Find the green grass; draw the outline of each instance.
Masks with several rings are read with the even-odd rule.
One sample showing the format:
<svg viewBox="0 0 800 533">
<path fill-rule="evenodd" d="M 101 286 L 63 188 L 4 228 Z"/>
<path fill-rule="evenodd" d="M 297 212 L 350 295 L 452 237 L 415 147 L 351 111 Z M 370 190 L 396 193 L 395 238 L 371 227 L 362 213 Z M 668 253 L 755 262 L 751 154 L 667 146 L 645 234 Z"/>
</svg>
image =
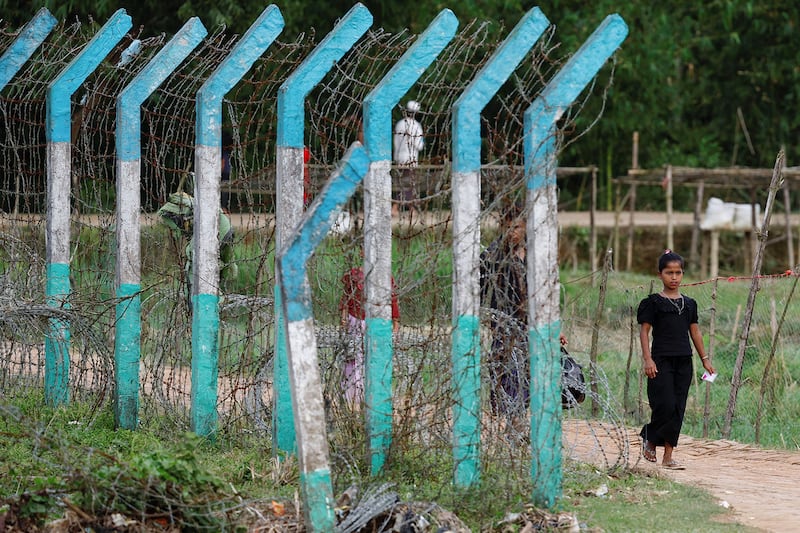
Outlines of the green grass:
<svg viewBox="0 0 800 533">
<path fill-rule="evenodd" d="M 22 494 L 37 495 L 26 502 L 28 512 L 43 523 L 61 515 L 60 498 L 67 497 L 74 504 L 97 515 L 107 512 L 131 513 L 138 505 L 154 513 L 171 505 L 187 524 L 229 530 L 237 518 L 222 511 L 241 498 L 267 507 L 272 500 L 291 502 L 299 480 L 296 462 L 290 461 L 280 466 L 273 460 L 269 440 L 239 435 L 221 435 L 212 443 L 187 434 L 167 435 L 153 427 L 134 432 L 115 430 L 110 407 L 87 419 L 84 405 L 75 404 L 59 409 L 43 408 L 39 394 L 15 400 L 16 407 L 4 406 L 0 418 L 0 493 L 9 501 Z M 641 472 L 629 471 L 609 475 L 592 467 L 568 462 L 564 467 L 563 497 L 552 512 L 573 512 L 584 526 L 599 531 L 681 531 L 742 532 L 753 530 L 731 523 L 732 514 L 705 492 Z M 377 480 L 351 474 L 337 478 L 338 492 L 354 481 L 368 487 L 388 480 L 403 501 L 433 501 L 457 514 L 473 531 L 490 530 L 511 513 L 529 513 L 530 478 L 526 475 L 529 460 L 519 456 L 510 467 L 489 466 L 479 487 L 471 490 L 457 490 L 449 485 L 451 456 L 420 450 L 391 459 L 384 474 Z M 519 471 L 519 476 L 510 476 L 509 471 Z"/>
<path fill-rule="evenodd" d="M 40 493 L 48 488 L 74 495 L 75 501 L 85 501 L 100 489 L 109 494 L 124 494 L 141 488 L 144 478 L 173 482 L 187 495 L 214 509 L 218 501 L 293 499 L 299 480 L 296 462 L 275 463 L 268 435 L 239 430 L 221 433 L 214 442 L 200 441 L 148 412 L 147 423 L 135 432 L 114 430 L 112 405 L 106 401 L 99 411 L 78 401 L 63 409 L 46 408 L 41 394 L 6 392 L 0 412 L 0 494 L 6 497 Z M 426 448 L 412 438 L 400 439 L 380 480 L 369 479 L 363 418 L 336 419 L 330 440 L 337 493 L 354 482 L 368 486 L 385 480 L 395 484 L 394 490 L 405 500 L 434 501 L 456 513 L 475 530 L 487 529 L 509 513 L 525 512 L 532 492 L 529 459 L 520 452 L 486 461 L 480 487 L 467 491 L 456 490 L 451 483 L 452 460 L 448 441 Z M 748 531 L 742 526 L 726 523 L 732 516 L 706 493 L 637 471 L 608 474 L 588 466 L 567 462 L 564 466 L 563 497 L 553 511 L 574 512 L 587 527 L 611 531 Z M 597 310 L 599 276 L 589 285 L 587 272 L 562 272 L 562 324 L 571 334 L 570 351 L 587 357 L 592 328 L 598 315 L 601 341 L 597 360 L 608 380 L 608 392 L 620 406 L 625 379 L 631 379 L 631 393 L 635 396 L 640 369 L 638 337 L 634 346 L 631 375 L 626 374 L 631 313 L 650 288 L 652 276 L 612 272 L 604 308 Z M 167 356 L 188 366 L 191 355 L 187 317 L 176 311 L 174 300 L 183 298 L 182 268 L 163 228 L 148 228 L 149 247 L 144 251 L 143 309 L 146 313 L 143 353 L 149 357 Z M 445 237 L 430 232 L 394 242 L 393 268 L 399 289 L 404 324 L 435 324 L 449 321 L 452 266 L 449 248 L 441 246 Z M 792 300 L 787 325 L 767 385 L 761 423 L 761 443 L 766 446 L 796 449 L 800 440 L 800 388 L 792 376 L 800 374 L 800 359 L 793 350 L 800 336 L 794 325 L 800 306 Z M 780 312 L 787 285 L 764 286 L 743 370 L 743 380 L 731 437 L 742 442 L 753 442 L 765 365 L 770 349 L 770 298 Z M 316 321 L 336 324 L 341 274 L 355 263 L 359 247 L 354 241 L 330 236 L 309 262 Z M 221 371 L 260 368 L 250 364 L 271 351 L 273 331 L 245 314 L 226 317 L 221 343 Z M 255 233 L 242 237 L 235 252 L 240 261 L 239 279 L 226 288 L 227 292 L 272 297 L 274 252 L 268 236 Z M 717 305 L 714 363 L 722 376 L 731 377 L 739 339 L 730 340 L 738 324 L 735 310 L 747 301 L 748 283 L 721 285 Z M 100 235 L 84 235 L 104 261 L 85 253 L 76 259 L 75 288 L 108 297 L 111 277 L 110 248 Z M 424 347 L 411 354 L 421 370 L 413 386 L 424 395 L 447 397 L 448 392 L 440 390 L 447 370 L 423 363 L 431 359 Z M 728 401 L 729 386 L 724 379 L 711 387 L 710 438 L 718 438 Z M 704 386 L 692 388 L 684 433 L 702 436 Z M 687 289 L 704 306 L 701 320 L 708 343 L 710 285 Z M 62 512 L 54 500 L 44 497 L 33 501 L 45 516 Z M 161 345 L 165 323 L 177 341 Z M 624 422 L 634 426 L 643 422 L 628 411 Z M 115 502 L 89 501 L 115 510 Z M 244 419 L 234 427 L 247 429 L 249 420 Z M 596 495 L 604 484 L 609 492 Z"/>
</svg>

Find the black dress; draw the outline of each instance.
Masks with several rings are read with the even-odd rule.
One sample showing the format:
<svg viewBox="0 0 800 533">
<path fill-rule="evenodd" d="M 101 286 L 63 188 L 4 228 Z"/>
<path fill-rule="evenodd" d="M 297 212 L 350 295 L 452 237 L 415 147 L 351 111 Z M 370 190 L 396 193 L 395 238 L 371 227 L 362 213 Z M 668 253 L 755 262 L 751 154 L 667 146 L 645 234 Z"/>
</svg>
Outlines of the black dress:
<svg viewBox="0 0 800 533">
<path fill-rule="evenodd" d="M 481 255 L 481 303 L 490 309 L 491 317 L 492 346 L 488 359 L 489 376 L 491 384 L 491 401 L 492 411 L 496 414 L 521 415 L 525 412 L 529 398 L 529 370 L 527 332 L 527 299 L 526 264 L 501 238 L 493 242 Z"/>
<path fill-rule="evenodd" d="M 692 354 L 689 333 L 690 325 L 698 322 L 697 301 L 683 295 L 680 299 L 670 299 L 658 294 L 651 294 L 640 302 L 637 315 L 638 324 L 649 323 L 652 327 L 651 355 L 658 369 L 656 377 L 647 379 L 647 393 L 652 413 L 650 422 L 642 428 L 640 435 L 654 446 L 662 446 L 666 443 L 677 446 L 685 411 L 693 371 Z"/>
</svg>

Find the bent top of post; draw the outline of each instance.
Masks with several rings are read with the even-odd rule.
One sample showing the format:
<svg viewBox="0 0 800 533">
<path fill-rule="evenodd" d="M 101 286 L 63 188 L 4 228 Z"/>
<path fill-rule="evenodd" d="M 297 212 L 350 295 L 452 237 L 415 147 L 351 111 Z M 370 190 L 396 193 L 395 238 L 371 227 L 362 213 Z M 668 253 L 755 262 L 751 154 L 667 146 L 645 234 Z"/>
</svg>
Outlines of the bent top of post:
<svg viewBox="0 0 800 533">
<path fill-rule="evenodd" d="M 141 119 L 140 108 L 142 104 L 199 44 L 208 32 L 198 17 L 191 17 L 179 31 L 148 63 L 141 71 L 120 93 L 117 98 L 117 109 L 118 117 L 116 143 L 118 159 L 130 161 L 140 158 L 140 125 Z M 128 131 L 131 135 L 120 134 Z"/>
<path fill-rule="evenodd" d="M 361 3 L 356 3 L 309 55 L 280 86 L 277 99 L 278 114 L 277 133 L 277 146 L 300 148 L 304 146 L 303 132 L 304 116 L 304 99 L 313 87 L 317 85 L 330 70 L 336 62 L 342 58 L 364 34 L 373 23 L 373 17 L 369 10 Z"/>
<path fill-rule="evenodd" d="M 228 93 L 279 35 L 284 27 L 284 19 L 278 7 L 271 3 L 260 15 L 229 54 L 201 87 L 197 94 L 197 143 L 206 146 L 215 146 L 220 144 L 222 121 L 221 122 L 222 107 L 221 102 L 224 95 Z"/>
<path fill-rule="evenodd" d="M 46 132 L 49 142 L 69 142 L 70 136 L 71 96 L 92 72 L 94 72 L 100 63 L 119 42 L 132 26 L 131 17 L 122 9 L 118 9 L 87 45 L 49 85 L 47 91 L 47 123 Z"/>
<path fill-rule="evenodd" d="M 360 143 L 356 142 L 346 152 L 334 174 L 302 219 L 297 230 L 279 253 L 278 264 L 280 268 L 282 289 L 287 313 L 286 318 L 290 321 L 304 320 L 311 317 L 311 302 L 303 287 L 305 278 L 306 264 L 315 249 L 327 235 L 342 207 L 349 199 L 369 169 L 369 159 L 365 150 Z"/>
<path fill-rule="evenodd" d="M 458 24 L 458 20 L 450 9 L 443 9 L 409 49 L 400 58 L 372 91 L 367 96 L 364 101 L 364 137 L 371 161 L 382 161 L 391 160 L 392 151 L 391 135 L 386 135 L 382 128 L 391 122 L 392 108 L 408 91 L 454 37 Z"/>
<path fill-rule="evenodd" d="M 453 147 L 453 171 L 463 173 L 480 171 L 480 113 L 515 69 L 549 25 L 549 19 L 536 7 L 526 13 L 477 74 L 453 105 L 452 141 Z"/>
<path fill-rule="evenodd" d="M 57 19 L 44 6 L 37 13 L 24 27 L 17 38 L 0 58 L 0 90 L 2 90 L 20 69 L 24 63 L 28 61 L 36 49 L 41 45 L 57 23 Z"/>
<path fill-rule="evenodd" d="M 533 173 L 531 166 L 541 159 L 535 155 L 547 150 L 550 143 L 545 142 L 551 135 L 552 127 L 567 107 L 571 105 L 608 59 L 621 44 L 628 34 L 628 26 L 618 14 L 608 16 L 564 66 L 550 81 L 539 96 L 524 113 L 524 144 L 526 175 Z M 536 183 L 531 183 L 527 188 L 537 188 Z"/>
</svg>

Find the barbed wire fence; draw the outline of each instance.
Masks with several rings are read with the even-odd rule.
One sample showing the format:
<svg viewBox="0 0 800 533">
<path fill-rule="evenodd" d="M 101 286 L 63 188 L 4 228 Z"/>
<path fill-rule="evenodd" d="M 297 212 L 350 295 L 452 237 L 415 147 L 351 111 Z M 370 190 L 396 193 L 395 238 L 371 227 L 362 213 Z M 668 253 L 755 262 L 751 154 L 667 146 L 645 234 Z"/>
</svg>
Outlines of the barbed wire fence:
<svg viewBox="0 0 800 533">
<path fill-rule="evenodd" d="M 92 36 L 92 26 L 77 24 L 59 26 L 0 95 L 0 150 L 3 162 L 0 178 L 0 332 L 0 389 L 5 397 L 41 395 L 44 371 L 43 346 L 48 319 L 68 319 L 72 328 L 70 397 L 91 405 L 93 417 L 112 400 L 115 260 L 115 98 L 165 42 L 164 36 L 142 39 L 138 57 L 124 65 L 117 50 L 87 81 L 73 98 L 72 158 L 72 232 L 72 291 L 68 308 L 55 310 L 45 305 L 46 87 Z M 450 456 L 452 443 L 451 342 L 452 226 L 450 216 L 451 106 L 497 45 L 487 23 L 467 23 L 407 96 L 423 105 L 417 116 L 425 130 L 426 146 L 417 172 L 417 200 L 393 219 L 393 270 L 401 312 L 401 329 L 395 339 L 394 432 L 390 461 L 437 465 Z M 224 101 L 225 131 L 230 132 L 231 176 L 222 186 L 229 199 L 238 277 L 223 284 L 220 312 L 219 429 L 230 436 L 254 432 L 268 438 L 272 421 L 273 292 L 276 97 L 279 86 L 317 44 L 311 33 L 290 42 L 276 41 Z M 141 423 L 172 431 L 189 429 L 191 338 L 191 318 L 186 301 L 185 242 L 160 223 L 155 213 L 172 192 L 185 185 L 193 163 L 195 112 L 194 94 L 238 40 L 219 29 L 161 86 L 142 108 L 142 300 Z M 596 462 L 611 470 L 631 463 L 624 421 L 642 416 L 643 396 L 636 355 L 631 356 L 632 313 L 648 288 L 627 286 L 625 277 L 612 272 L 607 307 L 596 325 L 597 283 L 590 278 L 564 281 L 562 322 L 572 354 L 584 365 L 588 400 L 565 411 L 564 443 L 594 450 Z M 361 262 L 363 206 L 358 193 L 348 206 L 347 216 L 312 258 L 310 270 L 336 486 L 340 489 L 367 470 L 362 408 L 345 401 L 342 370 L 354 351 L 341 324 L 342 275 Z M 306 100 L 306 143 L 310 152 L 308 194 L 313 197 L 348 146 L 359 137 L 362 100 L 417 37 L 372 30 L 342 59 Z M 551 28 L 483 114 L 482 225 L 485 244 L 498 236 L 497 215 L 523 195 L 522 114 L 564 60 Z M 484 356 L 483 450 L 499 498 L 527 492 L 525 477 L 496 472 L 529 472 L 526 430 L 491 415 L 488 361 Z M 787 277 L 765 280 L 754 317 L 754 341 L 761 351 L 776 310 L 787 304 Z M 732 282 L 719 289 L 717 337 L 734 336 L 737 320 L 731 317 L 742 287 Z M 608 84 L 592 86 L 560 122 L 560 146 L 579 137 L 574 121 L 589 98 L 606 98 Z M 771 395 L 792 384 L 781 378 L 782 355 L 800 326 L 788 319 L 781 333 L 777 362 L 767 379 L 776 383 Z M 603 348 L 595 366 L 588 360 L 591 328 L 600 327 Z M 704 311 L 711 306 L 709 283 L 686 289 Z M 4 49 L 16 38 L 13 29 L 0 29 L 0 48 Z M 491 353 L 488 309 L 484 321 L 483 354 Z M 719 341 L 715 354 L 724 358 L 729 344 Z M 633 356 L 630 374 L 618 361 Z M 599 406 L 597 417 L 590 417 L 590 405 Z M 740 419 L 746 426 L 755 412 Z"/>
</svg>

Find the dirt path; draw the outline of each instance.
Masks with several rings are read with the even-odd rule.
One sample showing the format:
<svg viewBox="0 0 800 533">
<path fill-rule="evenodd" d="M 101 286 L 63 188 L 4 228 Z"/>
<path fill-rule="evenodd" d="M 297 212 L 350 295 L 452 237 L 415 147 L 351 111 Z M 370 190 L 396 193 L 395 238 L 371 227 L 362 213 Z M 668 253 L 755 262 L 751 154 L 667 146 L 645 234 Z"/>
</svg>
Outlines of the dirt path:
<svg viewBox="0 0 800 533">
<path fill-rule="evenodd" d="M 703 488 L 715 496 L 721 505 L 728 505 L 733 509 L 736 522 L 768 532 L 800 531 L 800 452 L 769 450 L 725 440 L 706 440 L 682 435 L 673 457 L 687 468 L 683 470 L 668 470 L 641 459 L 638 430 L 627 430 L 629 467 L 645 470 L 656 471 L 678 482 Z M 578 460 L 593 462 L 603 462 L 598 455 L 596 444 L 584 447 L 566 447 L 568 454 Z M 570 421 L 565 423 L 565 434 L 572 432 L 584 433 L 588 437 L 583 442 L 592 442 L 598 433 L 596 429 L 580 428 L 581 422 Z M 662 449 L 658 450 L 660 460 Z"/>
</svg>

